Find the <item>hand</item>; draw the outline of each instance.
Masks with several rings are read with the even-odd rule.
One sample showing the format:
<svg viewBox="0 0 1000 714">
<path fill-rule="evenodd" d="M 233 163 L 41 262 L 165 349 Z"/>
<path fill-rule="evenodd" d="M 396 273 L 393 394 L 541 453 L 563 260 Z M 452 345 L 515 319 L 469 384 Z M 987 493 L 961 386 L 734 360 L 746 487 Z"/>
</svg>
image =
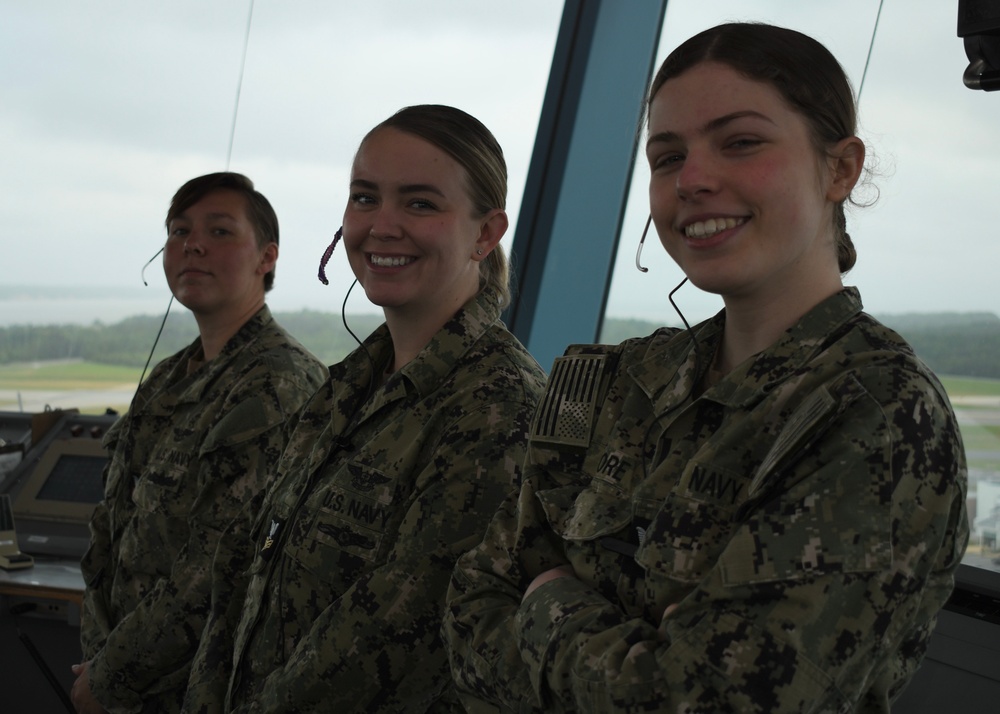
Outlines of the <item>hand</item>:
<svg viewBox="0 0 1000 714">
<path fill-rule="evenodd" d="M 543 584 L 549 581 L 564 577 L 576 577 L 574 571 L 570 565 L 561 565 L 544 572 L 535 577 L 526 590 L 522 598 L 522 602 L 536 589 Z"/>
<path fill-rule="evenodd" d="M 78 714 L 106 714 L 104 707 L 96 700 L 91 692 L 89 682 L 89 673 L 90 661 L 71 666 L 72 671 L 77 677 L 71 688 L 70 696 Z"/>
</svg>

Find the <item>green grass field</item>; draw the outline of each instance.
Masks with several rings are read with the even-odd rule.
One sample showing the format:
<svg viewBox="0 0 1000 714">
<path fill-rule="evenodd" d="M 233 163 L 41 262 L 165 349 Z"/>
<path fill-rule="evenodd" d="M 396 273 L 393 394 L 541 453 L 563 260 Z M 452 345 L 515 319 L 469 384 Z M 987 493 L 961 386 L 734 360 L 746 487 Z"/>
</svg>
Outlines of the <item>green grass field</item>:
<svg viewBox="0 0 1000 714">
<path fill-rule="evenodd" d="M 108 407 L 121 413 L 127 410 L 130 398 L 119 396 L 123 388 L 130 394 L 139 381 L 141 369 L 75 361 L 24 364 L 0 365 L 0 411 L 20 411 L 20 396 L 28 398 L 31 393 L 57 393 L 69 400 L 52 405 L 61 408 L 78 408 L 82 414 L 103 414 Z M 74 403 L 72 393 L 77 391 L 95 393 L 107 392 L 119 395 L 97 405 Z M 32 407 L 26 407 L 26 411 L 33 411 Z"/>
<path fill-rule="evenodd" d="M 75 361 L 73 362 L 52 362 L 33 364 L 0 365 L 0 390 L 48 390 L 52 389 L 65 390 L 81 389 L 96 390 L 128 383 L 137 384 L 142 369 Z"/>
<path fill-rule="evenodd" d="M 946 377 L 940 377 L 942 383 L 950 397 L 969 396 L 1000 396 L 1000 380 L 963 377 Z"/>
</svg>

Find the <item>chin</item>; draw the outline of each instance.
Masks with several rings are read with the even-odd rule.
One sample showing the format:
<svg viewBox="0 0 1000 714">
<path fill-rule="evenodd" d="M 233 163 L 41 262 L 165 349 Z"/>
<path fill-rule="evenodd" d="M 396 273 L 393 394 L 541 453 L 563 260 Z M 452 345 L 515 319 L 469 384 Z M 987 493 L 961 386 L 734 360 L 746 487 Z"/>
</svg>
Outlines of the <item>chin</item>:
<svg viewBox="0 0 1000 714">
<path fill-rule="evenodd" d="M 196 296 L 187 295 L 183 292 L 175 292 L 174 295 L 175 300 L 191 312 L 197 314 L 203 314 L 211 311 L 212 305 L 207 300 L 200 299 Z"/>
<path fill-rule="evenodd" d="M 384 309 L 404 306 L 407 302 L 405 298 L 399 296 L 389 295 L 377 292 L 372 293 L 366 292 L 366 298 L 373 304 Z"/>
<path fill-rule="evenodd" d="M 722 280 L 716 275 L 696 275 L 686 274 L 690 284 L 702 291 L 710 294 L 723 295 L 728 291 L 726 282 Z"/>
</svg>

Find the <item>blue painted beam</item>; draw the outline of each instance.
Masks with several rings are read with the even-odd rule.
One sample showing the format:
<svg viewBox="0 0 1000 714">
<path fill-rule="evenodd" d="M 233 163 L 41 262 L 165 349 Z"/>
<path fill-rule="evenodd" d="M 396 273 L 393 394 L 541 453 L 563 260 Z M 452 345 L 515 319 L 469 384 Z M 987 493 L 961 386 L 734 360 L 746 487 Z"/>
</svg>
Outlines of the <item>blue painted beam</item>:
<svg viewBox="0 0 1000 714">
<path fill-rule="evenodd" d="M 667 0 L 566 0 L 540 122 L 512 246 L 516 290 L 514 303 L 505 315 L 506 323 L 546 369 L 570 342 L 594 342 L 599 335 L 642 122 L 644 95 L 650 81 Z"/>
</svg>

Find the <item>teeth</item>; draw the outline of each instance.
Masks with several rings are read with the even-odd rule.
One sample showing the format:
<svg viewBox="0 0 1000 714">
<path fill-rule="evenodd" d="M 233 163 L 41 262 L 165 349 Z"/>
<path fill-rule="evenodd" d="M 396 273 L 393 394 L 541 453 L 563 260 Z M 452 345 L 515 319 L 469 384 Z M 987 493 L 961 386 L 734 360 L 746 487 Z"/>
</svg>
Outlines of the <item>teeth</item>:
<svg viewBox="0 0 1000 714">
<path fill-rule="evenodd" d="M 733 228 L 744 223 L 746 218 L 713 218 L 705 221 L 694 223 L 687 226 L 684 230 L 686 236 L 699 238 L 711 236 L 724 230 Z"/>
<path fill-rule="evenodd" d="M 401 256 L 396 257 L 386 256 L 377 256 L 373 254 L 370 257 L 371 263 L 376 266 L 383 267 L 396 267 L 408 264 L 414 261 L 415 257 Z"/>
</svg>

